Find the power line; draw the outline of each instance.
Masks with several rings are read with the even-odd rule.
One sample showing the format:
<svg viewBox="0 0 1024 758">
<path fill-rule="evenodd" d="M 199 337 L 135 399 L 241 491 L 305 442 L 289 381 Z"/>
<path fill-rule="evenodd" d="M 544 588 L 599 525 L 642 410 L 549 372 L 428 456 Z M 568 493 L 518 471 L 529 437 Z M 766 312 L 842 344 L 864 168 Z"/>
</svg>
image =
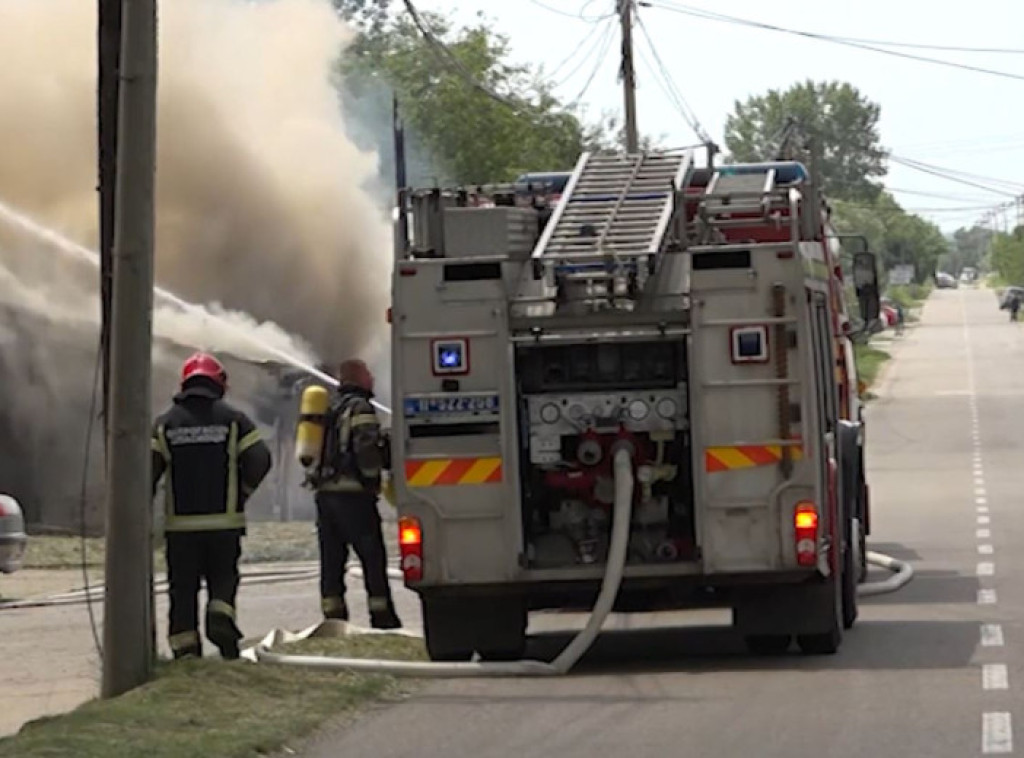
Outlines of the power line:
<svg viewBox="0 0 1024 758">
<path fill-rule="evenodd" d="M 696 136 L 707 144 L 713 142 L 700 122 L 694 111 L 680 91 L 659 54 L 651 36 L 648 31 L 639 13 L 636 17 L 638 25 L 654 58 L 665 85 L 662 89 L 673 103 Z"/>
<path fill-rule="evenodd" d="M 1016 196 L 1024 191 L 1024 184 L 954 170 L 890 154 L 888 159 L 900 165 L 927 173 L 931 173 L 955 181 L 980 188 L 991 192 Z M 971 180 L 976 180 L 993 185 L 1003 185 L 1008 189 L 1002 189 L 975 183 Z"/>
<path fill-rule="evenodd" d="M 566 59 L 562 61 L 549 78 L 553 79 L 558 70 L 564 67 L 569 61 L 585 44 L 597 32 L 603 32 L 597 38 L 594 43 L 571 71 L 552 85 L 559 88 L 573 78 L 588 61 L 592 59 L 594 53 L 598 52 L 598 66 L 602 62 L 609 43 L 608 37 L 614 31 L 614 22 L 606 20 L 603 24 L 594 24 L 591 30 L 575 48 Z"/>
<path fill-rule="evenodd" d="M 973 196 L 958 195 L 943 193 L 938 193 L 915 190 L 911 190 L 885 186 L 884 189 L 891 193 L 911 195 L 938 199 L 942 199 L 958 201 L 980 201 L 981 197 Z"/>
<path fill-rule="evenodd" d="M 589 76 L 580 91 L 570 103 L 577 104 L 582 99 L 592 84 L 605 61 L 608 50 L 614 37 L 614 24 L 609 22 L 600 43 L 601 47 L 597 55 L 596 62 Z"/>
<path fill-rule="evenodd" d="M 465 81 L 472 87 L 496 102 L 505 106 L 516 112 L 522 112 L 523 106 L 504 96 L 500 95 L 477 80 L 474 74 L 468 70 L 458 58 L 444 43 L 439 40 L 427 26 L 414 6 L 411 0 L 403 0 L 404 5 L 414 24 L 421 35 L 440 56 L 446 59 Z"/>
<path fill-rule="evenodd" d="M 1024 75 L 998 70 L 958 63 L 946 60 L 886 49 L 845 38 L 782 27 L 771 24 L 711 12 L 678 4 L 668 4 L 667 0 L 643 0 L 646 6 L 703 19 L 739 25 L 837 44 L 900 58 L 1016 80 L 1024 81 Z"/>
<path fill-rule="evenodd" d="M 565 11 L 551 6 L 540 0 L 530 0 L 531 3 L 551 13 L 575 20 L 595 23 L 615 16 L 614 12 L 607 13 L 596 17 L 588 17 L 584 15 L 586 7 L 592 3 L 587 3 L 578 11 L 574 13 Z"/>
</svg>

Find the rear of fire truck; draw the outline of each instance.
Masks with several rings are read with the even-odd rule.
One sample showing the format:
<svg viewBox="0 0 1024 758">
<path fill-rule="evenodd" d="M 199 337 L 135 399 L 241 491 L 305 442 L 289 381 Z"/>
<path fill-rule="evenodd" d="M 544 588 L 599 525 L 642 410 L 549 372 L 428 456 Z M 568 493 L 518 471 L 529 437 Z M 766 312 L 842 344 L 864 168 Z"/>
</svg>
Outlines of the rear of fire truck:
<svg viewBox="0 0 1024 758">
<path fill-rule="evenodd" d="M 818 202 L 804 168 L 796 163 L 696 169 L 690 152 L 622 156 L 582 155 L 553 211 L 516 202 L 516 188 L 480 188 L 488 203 L 460 191 L 425 190 L 408 193 L 413 242 L 396 250 L 392 310 L 395 413 L 392 433 L 402 566 L 407 586 L 421 594 L 427 649 L 434 660 L 517 658 L 523 654 L 530 610 L 590 608 L 606 571 L 615 491 L 612 460 L 628 454 L 634 477 L 629 547 L 616 608 L 624 612 L 727 606 L 754 652 L 782 652 L 795 638 L 804 652 L 833 653 L 856 616 L 856 580 L 848 537 L 852 508 L 843 495 L 839 463 L 849 452 L 842 441 L 829 275 L 823 250 Z M 772 241 L 729 233 L 753 224 L 786 232 Z"/>
</svg>

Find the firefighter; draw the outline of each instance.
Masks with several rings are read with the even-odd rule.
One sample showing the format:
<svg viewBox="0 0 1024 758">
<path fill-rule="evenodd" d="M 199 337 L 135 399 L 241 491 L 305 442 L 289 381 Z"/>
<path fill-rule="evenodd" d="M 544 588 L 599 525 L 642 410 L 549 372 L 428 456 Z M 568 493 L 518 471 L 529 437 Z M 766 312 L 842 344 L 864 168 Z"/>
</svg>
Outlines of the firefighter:
<svg viewBox="0 0 1024 758">
<path fill-rule="evenodd" d="M 205 616 L 206 637 L 218 648 L 224 659 L 238 659 L 241 634 L 236 622 L 235 600 L 239 581 L 238 562 L 246 524 L 244 505 L 272 468 L 270 451 L 250 417 L 223 400 L 227 387 L 227 374 L 222 364 L 212 355 L 198 352 L 186 360 L 182 368 L 180 392 L 174 396 L 171 408 L 155 420 L 152 441 L 152 485 L 154 497 L 158 482 L 165 473 L 166 553 L 169 584 L 169 643 L 175 658 L 203 656 L 198 627 L 198 596 L 201 580 L 205 580 L 208 598 Z"/>
<path fill-rule="evenodd" d="M 349 620 L 349 613 L 345 598 L 345 574 L 350 545 L 354 549 L 362 565 L 372 627 L 379 629 L 401 628 L 401 622 L 396 612 L 387 575 L 387 559 L 378 504 L 383 470 L 390 465 L 388 442 L 383 434 L 372 403 L 374 378 L 362 360 L 352 359 L 341 363 L 338 377 L 340 385 L 332 400 L 325 424 L 324 442 L 319 464 L 309 481 L 315 492 L 321 569 L 320 584 L 322 613 L 326 619 Z"/>
</svg>

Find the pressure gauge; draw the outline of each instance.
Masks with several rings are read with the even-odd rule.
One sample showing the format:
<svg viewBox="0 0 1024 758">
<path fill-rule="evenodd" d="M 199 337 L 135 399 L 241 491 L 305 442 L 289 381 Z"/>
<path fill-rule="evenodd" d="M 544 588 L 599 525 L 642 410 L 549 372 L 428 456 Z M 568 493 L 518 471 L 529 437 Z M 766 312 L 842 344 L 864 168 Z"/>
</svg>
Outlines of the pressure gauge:
<svg viewBox="0 0 1024 758">
<path fill-rule="evenodd" d="M 664 419 L 674 419 L 678 410 L 677 402 L 672 398 L 666 397 L 659 400 L 656 406 L 657 414 Z"/>
<path fill-rule="evenodd" d="M 649 415 L 649 407 L 642 399 L 635 399 L 628 405 L 628 414 L 631 419 L 638 422 L 643 420 Z"/>
<path fill-rule="evenodd" d="M 541 407 L 539 415 L 542 421 L 547 424 L 553 424 L 557 422 L 561 416 L 561 412 L 557 405 L 553 403 L 549 403 Z"/>
</svg>

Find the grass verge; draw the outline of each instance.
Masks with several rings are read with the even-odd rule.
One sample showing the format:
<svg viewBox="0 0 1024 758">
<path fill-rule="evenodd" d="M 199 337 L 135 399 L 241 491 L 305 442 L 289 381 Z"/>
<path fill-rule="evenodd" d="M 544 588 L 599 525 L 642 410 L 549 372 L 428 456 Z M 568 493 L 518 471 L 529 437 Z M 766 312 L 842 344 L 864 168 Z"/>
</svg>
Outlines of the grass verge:
<svg viewBox="0 0 1024 758">
<path fill-rule="evenodd" d="M 247 537 L 243 541 L 242 563 L 285 562 L 313 561 L 318 559 L 317 540 L 312 522 L 254 522 L 249 524 Z M 33 534 L 30 538 L 26 551 L 24 568 L 29 569 L 76 569 L 81 567 L 81 537 L 70 535 Z M 105 561 L 105 546 L 103 538 L 86 538 L 86 562 L 88 566 L 103 568 Z M 161 544 L 155 551 L 155 564 L 158 571 L 162 571 L 165 565 L 164 552 Z M 389 540 L 391 524 L 385 523 L 385 538 Z"/>
<path fill-rule="evenodd" d="M 855 345 L 855 358 L 858 377 L 869 389 L 874 385 L 883 364 L 891 358 L 890 354 L 885 351 L 873 347 L 869 344 Z"/>
<path fill-rule="evenodd" d="M 92 701 L 67 714 L 30 722 L 16 736 L 0 740 L 0 757 L 39 758 L 70 755 L 79 758 L 193 758 L 200 755 L 215 758 L 253 758 L 277 752 L 289 742 L 309 734 L 325 721 L 352 712 L 367 702 L 398 698 L 413 684 L 384 676 L 325 672 L 308 669 L 206 659 L 160 664 L 152 681 L 116 699 Z M 426 659 L 422 640 L 396 635 L 359 635 L 351 637 L 304 641 L 277 648 L 283 652 L 377 658 Z"/>
</svg>

